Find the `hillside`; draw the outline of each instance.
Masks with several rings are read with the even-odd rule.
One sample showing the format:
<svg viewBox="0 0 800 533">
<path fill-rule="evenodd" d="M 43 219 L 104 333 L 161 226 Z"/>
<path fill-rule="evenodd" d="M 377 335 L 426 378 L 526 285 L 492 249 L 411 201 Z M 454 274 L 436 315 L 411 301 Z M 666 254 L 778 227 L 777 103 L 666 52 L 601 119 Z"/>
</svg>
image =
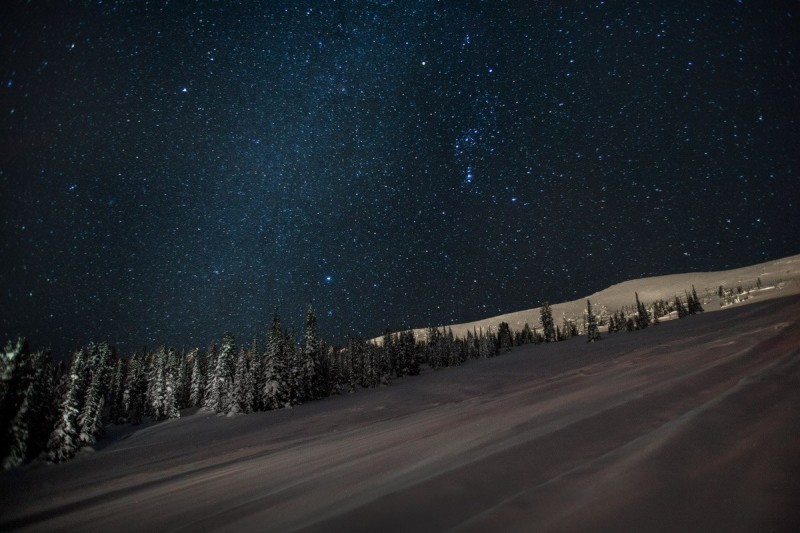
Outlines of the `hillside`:
<svg viewBox="0 0 800 533">
<path fill-rule="evenodd" d="M 95 451 L 83 451 L 72 461 L 55 465 L 38 463 L 0 474 L 0 527 L 4 530 L 180 530 L 341 531 L 634 530 L 797 531 L 800 526 L 800 350 L 800 296 L 787 290 L 783 295 L 663 324 L 640 332 L 615 334 L 593 345 L 577 337 L 562 343 L 522 346 L 505 355 L 398 381 L 392 386 L 335 397 L 294 408 L 226 418 L 187 410 L 182 418 L 149 425 L 113 427 Z"/>
<path fill-rule="evenodd" d="M 719 287 L 734 289 L 742 286 L 745 290 L 756 287 L 757 279 L 761 279 L 764 290 L 753 293 L 753 297 L 761 299 L 786 293 L 772 290 L 776 288 L 788 289 L 792 291 L 800 290 L 800 254 L 777 260 L 725 271 L 684 273 L 625 281 L 579 299 L 571 301 L 551 304 L 553 315 L 559 325 L 564 316 L 571 318 L 582 318 L 588 297 L 592 302 L 595 313 L 611 312 L 634 304 L 634 293 L 638 292 L 642 302 L 650 302 L 660 299 L 671 301 L 677 294 L 681 296 L 694 285 L 698 293 L 704 301 L 707 312 L 721 309 L 717 292 Z M 502 322 L 507 322 L 513 330 L 520 330 L 527 322 L 531 328 L 539 326 L 540 308 L 537 307 L 466 323 L 439 325 L 451 328 L 456 337 L 465 337 L 468 331 L 495 328 Z M 427 332 L 425 328 L 414 329 L 415 336 L 422 341 L 426 338 Z M 380 337 L 372 340 L 380 342 Z"/>
</svg>

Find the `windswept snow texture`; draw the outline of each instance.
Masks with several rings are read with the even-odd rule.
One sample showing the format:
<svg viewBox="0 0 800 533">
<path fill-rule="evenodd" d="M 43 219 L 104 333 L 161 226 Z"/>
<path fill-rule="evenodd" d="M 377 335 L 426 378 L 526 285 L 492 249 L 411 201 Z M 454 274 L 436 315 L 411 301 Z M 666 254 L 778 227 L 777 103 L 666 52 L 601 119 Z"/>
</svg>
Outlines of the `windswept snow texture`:
<svg viewBox="0 0 800 533">
<path fill-rule="evenodd" d="M 660 325 L 641 332 L 614 335 L 590 345 L 581 337 L 557 344 L 521 347 L 504 356 L 402 380 L 390 387 L 317 402 L 293 409 L 223 419 L 202 413 L 139 428 L 113 428 L 103 447 L 59 466 L 38 464 L 0 475 L 0 530 L 197 530 L 432 531 L 586 530 L 625 531 L 800 531 L 800 296 L 794 294 Z"/>
</svg>

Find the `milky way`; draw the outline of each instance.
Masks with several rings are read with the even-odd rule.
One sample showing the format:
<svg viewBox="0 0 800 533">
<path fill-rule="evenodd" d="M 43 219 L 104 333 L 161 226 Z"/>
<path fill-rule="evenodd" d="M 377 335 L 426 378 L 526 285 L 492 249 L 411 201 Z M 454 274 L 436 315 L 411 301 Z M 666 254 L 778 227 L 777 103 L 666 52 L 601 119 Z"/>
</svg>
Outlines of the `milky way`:
<svg viewBox="0 0 800 533">
<path fill-rule="evenodd" d="M 314 304 L 324 336 L 338 342 L 350 334 L 372 336 L 392 328 L 464 321 L 581 296 L 625 279 L 684 271 L 732 268 L 798 252 L 799 153 L 798 2 L 576 2 L 332 1 L 322 2 L 163 2 L 83 2 L 60 7 L 15 2 L 2 8 L 0 113 L 0 333 L 5 338 L 21 334 L 60 353 L 89 340 L 109 340 L 127 353 L 144 345 L 204 346 L 228 329 L 244 340 L 262 332 L 275 305 L 288 323 L 300 324 L 306 304 Z"/>
</svg>

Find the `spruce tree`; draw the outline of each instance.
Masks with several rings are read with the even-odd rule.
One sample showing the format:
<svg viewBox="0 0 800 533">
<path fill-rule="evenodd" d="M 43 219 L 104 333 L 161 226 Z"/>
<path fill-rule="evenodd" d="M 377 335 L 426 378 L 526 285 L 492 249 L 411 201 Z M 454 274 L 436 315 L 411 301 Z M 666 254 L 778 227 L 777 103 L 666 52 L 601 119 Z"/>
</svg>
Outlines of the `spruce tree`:
<svg viewBox="0 0 800 533">
<path fill-rule="evenodd" d="M 157 421 L 179 417 L 177 398 L 177 388 L 178 378 L 173 360 L 175 354 L 173 349 L 162 347 L 154 355 L 150 378 L 150 407 L 153 419 Z"/>
<path fill-rule="evenodd" d="M 231 406 L 236 360 L 236 346 L 235 339 L 230 332 L 226 332 L 223 336 L 219 351 L 215 361 L 208 361 L 213 368 L 209 373 L 208 386 L 208 392 L 204 408 L 216 413 L 227 413 Z"/>
<path fill-rule="evenodd" d="M 696 290 L 694 285 L 692 285 L 692 309 L 689 313 L 694 314 L 705 312 L 701 301 L 697 294 Z"/>
<path fill-rule="evenodd" d="M 543 330 L 544 338 L 544 342 L 556 342 L 558 339 L 556 334 L 556 330 L 552 314 L 552 311 L 548 302 L 544 302 L 540 310 L 540 318 Z"/>
<path fill-rule="evenodd" d="M 319 364 L 319 341 L 317 331 L 317 320 L 312 306 L 309 305 L 306 313 L 305 336 L 299 375 L 299 385 L 301 389 L 299 396 L 303 402 L 319 398 L 321 396 L 318 384 Z"/>
<path fill-rule="evenodd" d="M 141 423 L 147 410 L 147 389 L 148 383 L 147 378 L 148 374 L 146 353 L 136 354 L 129 360 L 129 370 L 127 376 L 123 401 L 125 408 L 125 415 L 128 421 L 135 425 Z"/>
<path fill-rule="evenodd" d="M 23 402 L 29 380 L 28 361 L 29 350 L 26 340 L 20 337 L 15 343 L 8 341 L 4 350 L 0 352 L 0 458 L 5 457 L 9 452 L 13 438 L 11 434 L 11 424 L 18 412 Z"/>
<path fill-rule="evenodd" d="M 403 375 L 418 375 L 420 372 L 420 363 L 416 353 L 416 342 L 412 329 L 401 332 L 398 342 L 399 357 L 401 361 L 401 370 Z"/>
<path fill-rule="evenodd" d="M 19 362 L 24 372 L 20 377 L 21 399 L 14 417 L 8 425 L 0 426 L 0 429 L 7 429 L 8 444 L 2 455 L 4 468 L 15 467 L 35 457 L 46 447 L 47 437 L 52 426 L 50 408 L 53 388 L 51 363 L 47 354 L 43 352 L 30 353 L 25 349 L 21 352 Z"/>
<path fill-rule="evenodd" d="M 506 352 L 510 351 L 513 345 L 513 338 L 509 324 L 504 321 L 499 324 L 497 337 L 498 339 L 498 347 L 500 352 Z"/>
<path fill-rule="evenodd" d="M 230 404 L 228 410 L 228 415 L 245 414 L 252 412 L 253 402 L 252 389 L 253 391 L 252 379 L 248 365 L 248 358 L 245 350 L 241 349 L 238 356 L 235 367 L 235 373 Z"/>
<path fill-rule="evenodd" d="M 587 323 L 587 342 L 591 343 L 601 339 L 596 317 L 592 311 L 591 301 L 587 299 L 586 319 Z"/>
<path fill-rule="evenodd" d="M 646 307 L 639 301 L 638 293 L 639 292 L 635 293 L 636 305 L 636 309 L 637 309 L 635 321 L 638 329 L 646 329 L 650 324 L 650 319 L 649 314 Z"/>
<path fill-rule="evenodd" d="M 261 402 L 265 409 L 277 409 L 285 406 L 287 391 L 287 385 L 285 380 L 286 372 L 286 363 L 284 358 L 282 325 L 276 309 L 273 314 L 272 322 L 268 332 L 264 359 L 261 398 Z"/>
<path fill-rule="evenodd" d="M 114 363 L 113 377 L 110 385 L 109 398 L 109 419 L 112 424 L 121 423 L 124 419 L 124 395 L 126 372 L 127 367 L 126 363 L 123 359 L 118 357 Z"/>
<path fill-rule="evenodd" d="M 193 407 L 198 407 L 202 405 L 205 394 L 205 385 L 206 383 L 204 358 L 198 350 L 195 350 L 190 353 L 192 368 L 189 401 L 189 405 Z"/>
<path fill-rule="evenodd" d="M 86 400 L 79 419 L 81 443 L 88 445 L 93 443 L 103 434 L 104 428 L 102 419 L 106 393 L 108 389 L 110 375 L 115 355 L 112 348 L 106 343 L 90 344 L 88 348 L 89 354 L 89 370 L 90 380 L 86 395 Z"/>
<path fill-rule="evenodd" d="M 80 348 L 74 353 L 70 367 L 67 388 L 62 404 L 59 418 L 48 442 L 48 459 L 53 462 L 59 462 L 72 458 L 80 447 L 80 430 L 79 419 L 85 403 L 85 398 L 89 380 L 88 363 L 89 356 L 85 348 Z"/>
</svg>

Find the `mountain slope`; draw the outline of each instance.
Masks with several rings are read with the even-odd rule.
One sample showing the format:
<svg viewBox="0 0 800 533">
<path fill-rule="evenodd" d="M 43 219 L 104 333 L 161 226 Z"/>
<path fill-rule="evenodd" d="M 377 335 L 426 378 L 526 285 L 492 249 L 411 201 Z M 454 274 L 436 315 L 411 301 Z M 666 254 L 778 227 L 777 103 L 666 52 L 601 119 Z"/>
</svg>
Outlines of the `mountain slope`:
<svg viewBox="0 0 800 533">
<path fill-rule="evenodd" d="M 55 465 L 36 464 L 0 474 L 0 528 L 30 530 L 211 530 L 314 531 L 569 530 L 798 530 L 800 526 L 800 410 L 800 296 L 795 294 L 669 322 L 643 331 L 611 335 L 592 345 L 579 338 L 560 343 L 522 346 L 505 355 L 398 381 L 394 386 L 327 399 L 291 409 L 227 418 L 196 412 L 174 420 L 137 427 L 115 427 L 98 451 L 81 453 L 73 461 Z"/>
<path fill-rule="evenodd" d="M 720 308 L 717 292 L 720 286 L 730 289 L 741 286 L 745 289 L 754 288 L 759 277 L 765 289 L 755 296 L 760 299 L 771 297 L 776 286 L 791 291 L 800 291 L 800 254 L 777 260 L 726 271 L 686 273 L 629 280 L 573 301 L 551 304 L 552 313 L 558 325 L 564 317 L 581 319 L 586 307 L 586 299 L 591 299 L 595 314 L 605 311 L 613 312 L 626 306 L 633 306 L 636 291 L 643 302 L 652 302 L 659 299 L 670 300 L 695 286 L 698 293 L 706 302 L 706 311 L 714 311 Z M 470 331 L 481 329 L 496 328 L 502 322 L 507 322 L 513 330 L 521 330 L 527 322 L 531 328 L 540 326 L 540 308 L 536 307 L 467 323 L 447 325 L 457 337 L 463 337 Z M 416 337 L 422 341 L 426 338 L 427 332 L 425 328 L 414 329 Z M 778 291 L 778 295 L 786 295 L 785 291 Z"/>
</svg>

